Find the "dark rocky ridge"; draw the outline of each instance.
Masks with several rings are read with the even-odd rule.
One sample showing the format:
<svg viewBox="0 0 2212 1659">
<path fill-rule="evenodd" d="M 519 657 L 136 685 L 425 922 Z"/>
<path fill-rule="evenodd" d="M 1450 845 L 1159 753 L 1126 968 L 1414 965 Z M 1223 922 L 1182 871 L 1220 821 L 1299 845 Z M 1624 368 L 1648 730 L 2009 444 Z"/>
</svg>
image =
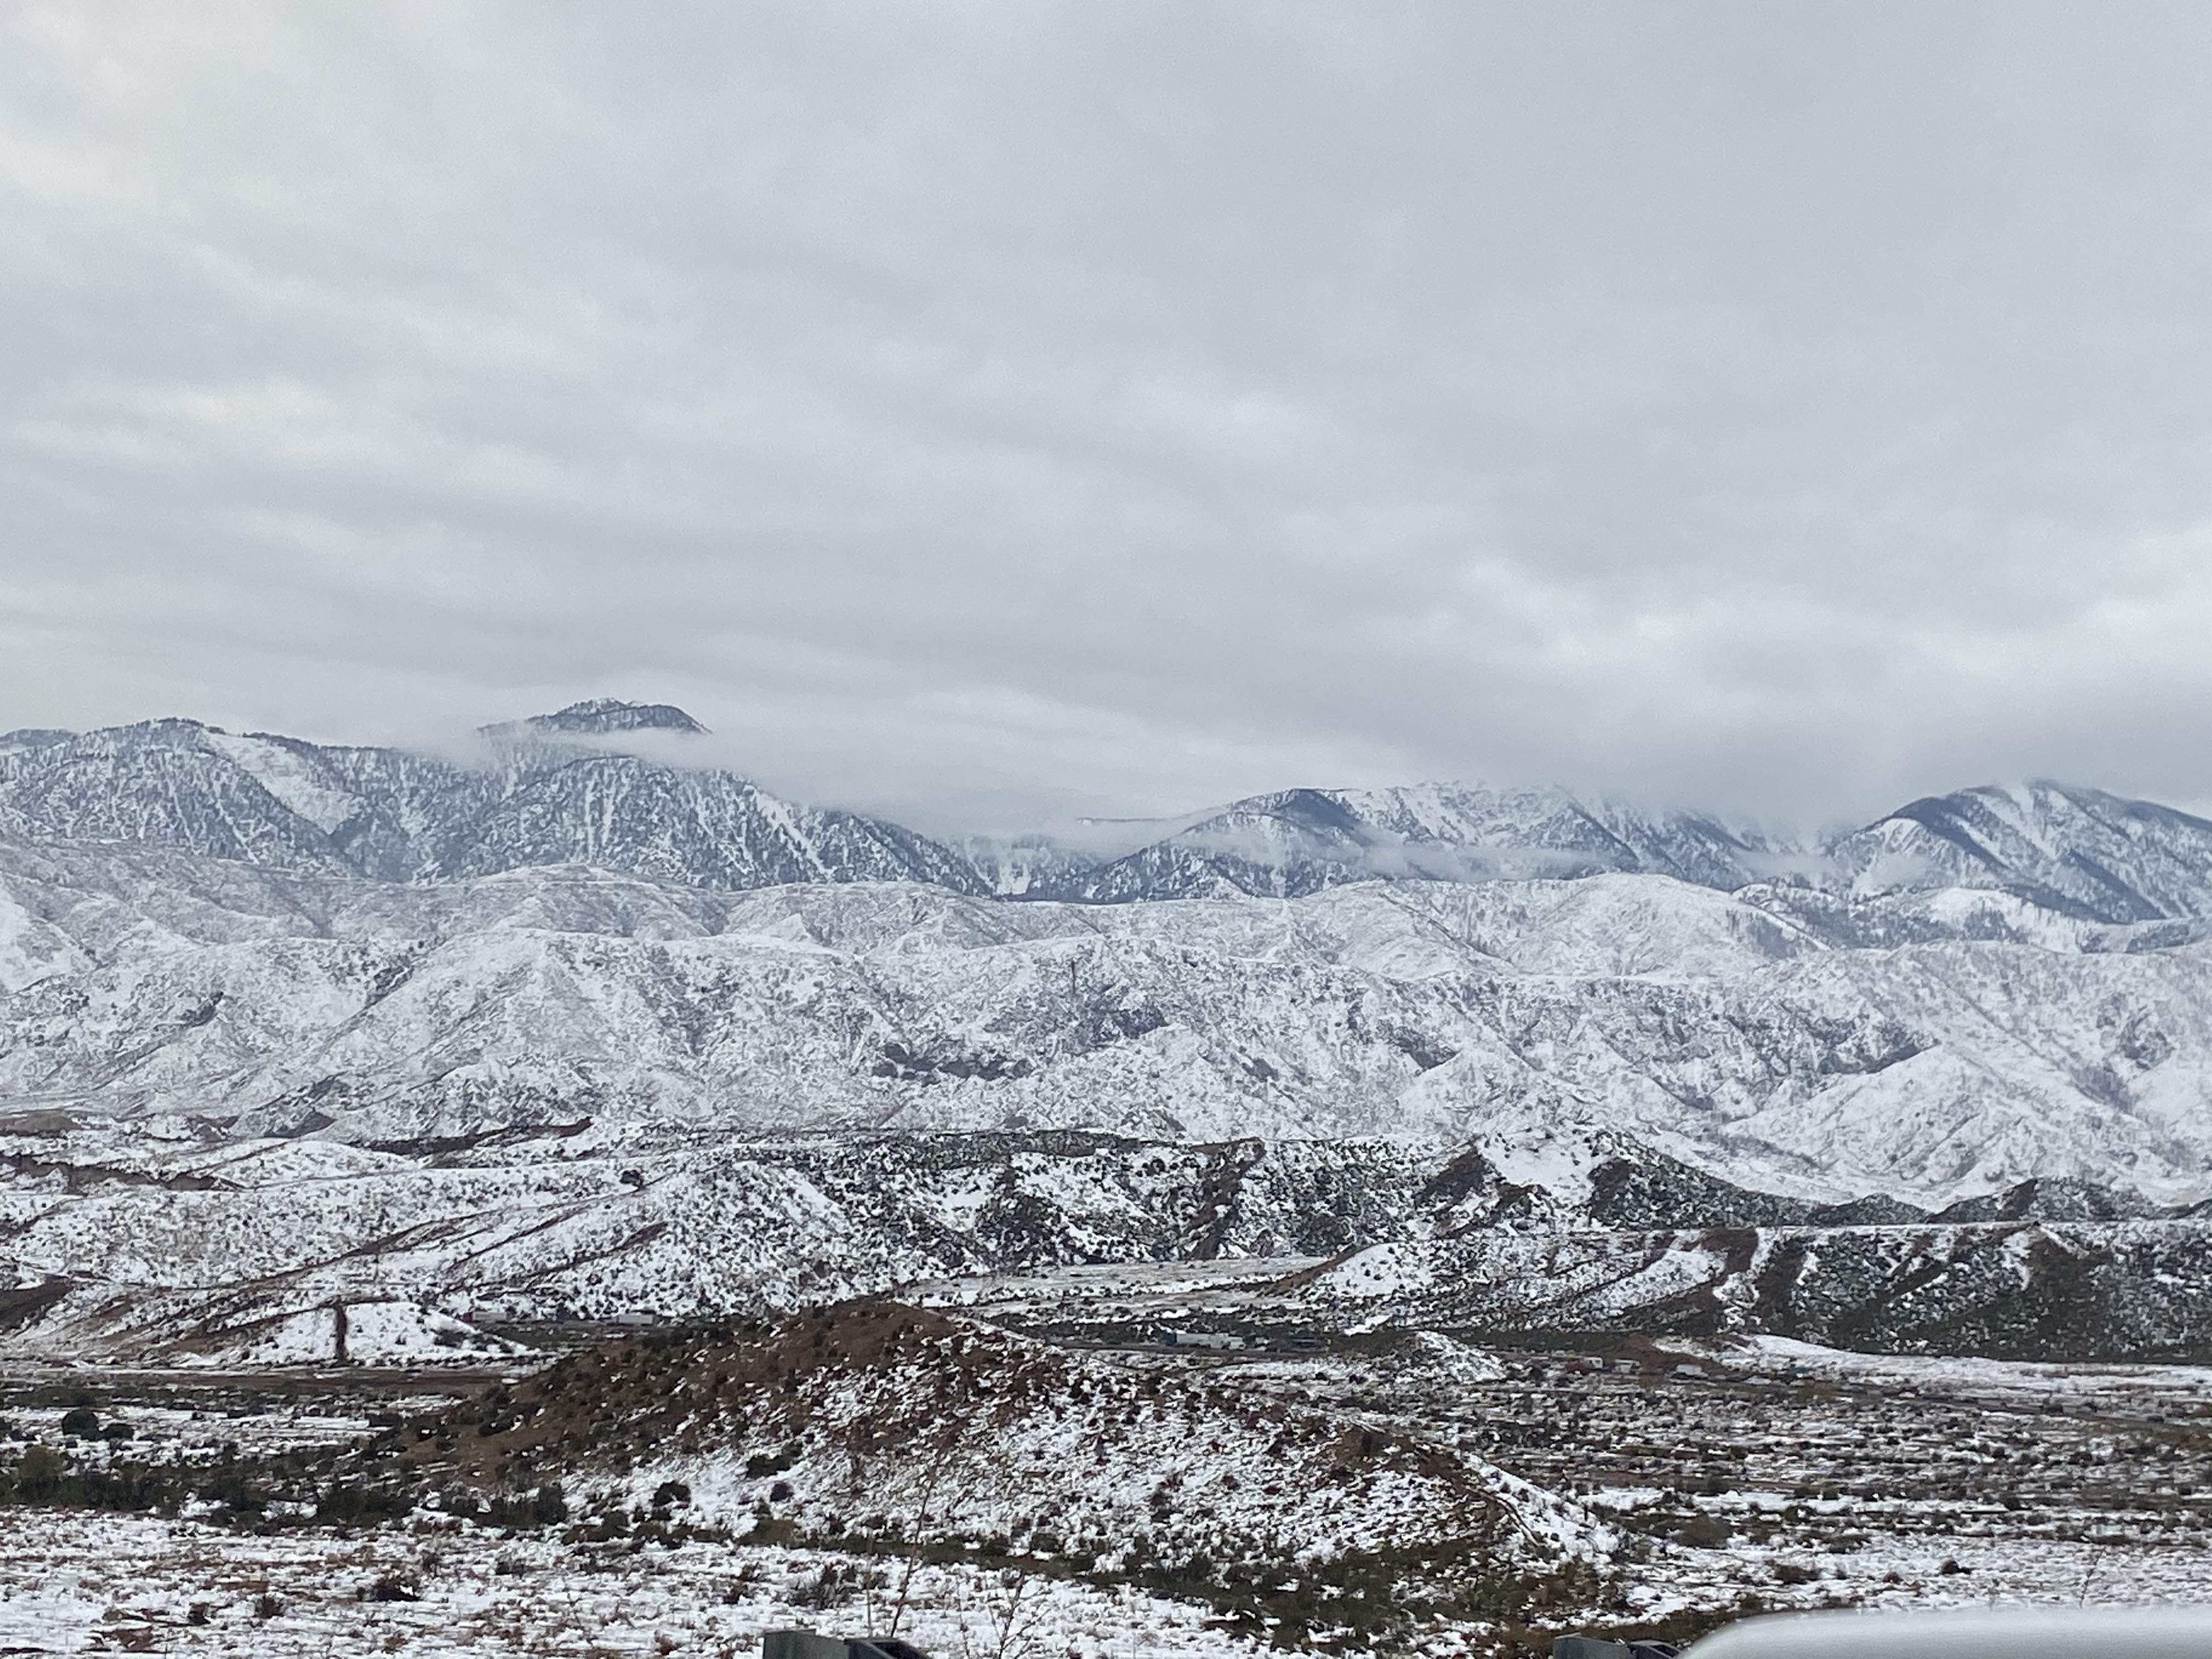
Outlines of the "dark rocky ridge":
<svg viewBox="0 0 2212 1659">
<path fill-rule="evenodd" d="M 671 704 L 640 704 L 611 698 L 596 698 L 575 702 L 551 714 L 532 716 L 521 720 L 493 724 L 478 728 L 479 735 L 496 738 L 511 738 L 532 733 L 555 736 L 607 736 L 641 732 L 666 732 L 686 736 L 706 735 L 709 730 L 684 710 Z"/>
</svg>

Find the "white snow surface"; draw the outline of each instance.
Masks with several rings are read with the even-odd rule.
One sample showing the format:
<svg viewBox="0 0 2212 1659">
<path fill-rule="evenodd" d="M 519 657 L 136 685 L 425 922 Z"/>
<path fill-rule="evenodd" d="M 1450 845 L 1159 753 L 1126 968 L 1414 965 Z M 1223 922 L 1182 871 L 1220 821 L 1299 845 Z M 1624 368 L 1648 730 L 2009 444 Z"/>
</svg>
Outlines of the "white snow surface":
<svg viewBox="0 0 2212 1659">
<path fill-rule="evenodd" d="M 1369 882 L 1288 901 L 1244 897 L 1110 906 L 996 902 L 919 884 L 863 882 L 720 893 L 574 866 L 417 885 L 270 870 L 151 848 L 0 844 L 0 1097 L 21 1110 L 191 1120 L 225 1137 L 313 1134 L 368 1145 L 588 1119 L 733 1128 L 1085 1129 L 1180 1141 L 1393 1136 L 1433 1145 L 1570 1126 L 1622 1131 L 1742 1184 L 1835 1199 L 1876 1190 L 1936 1202 L 2041 1176 L 2075 1176 L 2174 1199 L 2212 1194 L 2212 954 L 2193 943 L 2147 949 L 2051 913 L 2022 921 L 2015 897 L 1957 893 L 1819 911 L 1802 890 L 1749 887 L 1730 894 L 1650 873 L 1486 884 Z M 1851 931 L 1926 935 L 1889 945 L 1851 942 Z"/>
<path fill-rule="evenodd" d="M 400 1655 L 439 1659 L 522 1654 L 729 1655 L 757 1647 L 765 1629 L 882 1627 L 889 1611 L 811 1607 L 806 1597 L 824 1571 L 880 1574 L 880 1562 L 820 1552 L 692 1544 L 674 1551 L 597 1559 L 549 1541 L 460 1528 L 426 1539 L 393 1529 L 346 1535 L 302 1530 L 256 1538 L 188 1521 L 10 1508 L 0 1515 L 0 1644 L 15 1652 L 160 1651 L 266 1659 Z M 1263 1650 L 1206 1626 L 1207 1608 L 1045 1577 L 1025 1581 L 1015 1607 L 994 1573 L 969 1566 L 918 1568 L 901 1633 L 933 1653 L 983 1659 L 1012 1625 L 1021 1653 L 1121 1659 L 1133 1652 L 1202 1659 Z M 416 1599 L 380 1602 L 362 1598 L 381 1577 L 408 1583 Z M 257 1612 L 264 1595 L 276 1605 L 272 1617 Z"/>
</svg>

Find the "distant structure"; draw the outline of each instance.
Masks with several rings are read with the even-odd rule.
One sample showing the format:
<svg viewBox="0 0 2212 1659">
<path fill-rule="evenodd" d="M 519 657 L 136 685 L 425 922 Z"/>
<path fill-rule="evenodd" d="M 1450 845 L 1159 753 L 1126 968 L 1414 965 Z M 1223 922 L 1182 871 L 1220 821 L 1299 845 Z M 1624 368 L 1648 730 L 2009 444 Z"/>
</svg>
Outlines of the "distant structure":
<svg viewBox="0 0 2212 1659">
<path fill-rule="evenodd" d="M 1222 1333 L 1179 1330 L 1169 1328 L 1164 1338 L 1165 1346 L 1197 1347 L 1223 1351 L 1241 1351 L 1249 1347 L 1248 1339 L 1243 1335 Z"/>
<path fill-rule="evenodd" d="M 838 1638 L 805 1630 L 777 1630 L 763 1633 L 762 1659 L 928 1659 L 921 1650 L 896 1638 Z"/>
</svg>

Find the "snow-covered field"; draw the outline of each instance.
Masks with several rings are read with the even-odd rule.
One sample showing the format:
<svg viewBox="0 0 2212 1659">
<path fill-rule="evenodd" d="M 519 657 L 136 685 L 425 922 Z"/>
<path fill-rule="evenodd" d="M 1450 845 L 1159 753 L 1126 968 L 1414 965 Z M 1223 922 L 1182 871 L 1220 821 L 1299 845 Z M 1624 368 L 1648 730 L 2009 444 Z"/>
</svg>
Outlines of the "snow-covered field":
<svg viewBox="0 0 2212 1659">
<path fill-rule="evenodd" d="M 755 1650 L 763 1630 L 802 1626 L 850 1635 L 888 1630 L 902 1564 L 824 1551 L 692 1543 L 672 1548 L 591 1550 L 467 1528 L 244 1535 L 188 1521 L 0 1508 L 0 1650 L 23 1652 L 159 1651 L 238 1656 L 731 1655 Z M 1681 1551 L 1632 1569 L 1623 1608 L 1590 1611 L 1603 1622 L 1656 1620 L 1685 1607 L 1727 1607 L 1746 1595 L 1774 1609 L 1846 1603 L 1905 1609 L 1978 1603 L 2174 1602 L 2212 1601 L 2212 1555 L 2202 1540 L 2170 1546 L 1924 1538 L 1873 1534 L 1846 1553 Z M 915 1573 L 899 1633 L 941 1659 L 1137 1659 L 1145 1655 L 1257 1655 L 1262 1645 L 1209 1625 L 1209 1610 L 1139 1592 L 1033 1576 L 1009 1583 L 999 1570 L 922 1565 Z M 1437 1656 L 1491 1650 L 1496 1631 L 1442 1622 L 1414 1635 L 1406 1650 Z M 374 1600 L 380 1581 L 410 1600 Z"/>
<path fill-rule="evenodd" d="M 0 1652 L 149 1651 L 317 1659 L 324 1656 L 728 1655 L 756 1650 L 763 1630 L 799 1626 L 848 1634 L 887 1631 L 897 1587 L 884 1562 L 820 1552 L 696 1544 L 646 1552 L 590 1552 L 468 1529 L 242 1535 L 189 1522 L 0 1508 Z M 1136 1659 L 1136 1656 L 1252 1653 L 1253 1645 L 1206 1626 L 1203 1610 L 1137 1593 L 1030 1577 L 1008 1586 L 994 1571 L 924 1565 L 916 1570 L 898 1633 L 943 1659 Z"/>
<path fill-rule="evenodd" d="M 2057 1401 L 2106 1410 L 2120 1407 L 2145 1411 L 2212 1407 L 2212 1366 L 2034 1363 L 1973 1357 L 1864 1354 L 1780 1337 L 1753 1335 L 1717 1345 L 1665 1339 L 1656 1346 L 1716 1366 L 1769 1375 L 1805 1376 L 1937 1394 L 2034 1403 Z"/>
<path fill-rule="evenodd" d="M 1259 1651 L 1219 1617 L 1234 1577 L 1152 1589 L 1125 1541 L 1148 1531 L 1163 1565 L 1276 1530 L 1285 1550 L 1407 1547 L 1443 1519 L 1438 1504 L 1463 1470 L 1504 1522 L 1492 1545 L 1400 1564 L 1416 1581 L 1402 1650 L 1438 1656 L 1510 1652 L 1515 1610 L 1453 1611 L 1458 1589 L 1534 1569 L 1536 1645 L 1560 1627 L 1674 1630 L 1757 1607 L 2212 1600 L 2212 1370 L 1869 1358 L 1799 1343 L 1644 1343 L 1587 1354 L 1488 1349 L 1441 1333 L 1375 1333 L 1314 1352 L 1080 1345 L 1068 1352 L 916 1314 L 939 1336 L 878 1351 L 861 1327 L 897 1325 L 896 1312 L 842 1329 L 802 1314 L 760 1338 L 629 1339 L 599 1357 L 457 1401 L 435 1374 L 407 1395 L 367 1371 L 143 1374 L 81 1367 L 9 1372 L 10 1431 L 56 1447 L 68 1390 L 95 1391 L 132 1438 L 77 1443 L 82 1461 L 342 1455 L 329 1479 L 427 1482 L 425 1504 L 382 1528 L 316 1525 L 311 1502 L 271 1504 L 266 1526 L 234 1529 L 195 1503 L 173 1518 L 0 1504 L 0 1649 L 286 1655 L 740 1653 L 767 1627 L 885 1631 L 907 1565 L 899 1526 L 923 1522 L 941 1556 L 917 1559 L 899 1632 L 942 1659 L 1091 1659 Z M 566 1485 L 568 1522 L 506 1533 L 451 1503 L 452 1483 L 498 1482 L 520 1456 Z M 1243 1295 L 1227 1270 L 1082 1280 L 1098 1298 Z M 977 1300 L 1035 1316 L 1066 1311 L 1032 1285 L 1002 1284 Z M 399 1425 L 404 1467 L 344 1460 L 382 1425 Z M 932 1458 L 948 1409 L 975 1418 L 957 1459 Z M 672 1510 L 654 1494 L 670 1479 L 688 1483 Z"/>
</svg>

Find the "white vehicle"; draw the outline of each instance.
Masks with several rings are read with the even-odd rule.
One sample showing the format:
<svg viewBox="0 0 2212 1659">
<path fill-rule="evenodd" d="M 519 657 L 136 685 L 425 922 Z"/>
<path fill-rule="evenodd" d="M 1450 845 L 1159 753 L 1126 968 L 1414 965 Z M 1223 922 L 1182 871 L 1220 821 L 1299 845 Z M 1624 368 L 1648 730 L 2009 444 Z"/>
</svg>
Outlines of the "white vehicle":
<svg viewBox="0 0 2212 1659">
<path fill-rule="evenodd" d="M 1916 1613 L 1839 1611 L 1754 1617 L 1713 1632 L 1686 1649 L 1681 1659 L 2212 1659 L 2212 1605 L 2134 1607 L 2027 1607 Z"/>
</svg>

